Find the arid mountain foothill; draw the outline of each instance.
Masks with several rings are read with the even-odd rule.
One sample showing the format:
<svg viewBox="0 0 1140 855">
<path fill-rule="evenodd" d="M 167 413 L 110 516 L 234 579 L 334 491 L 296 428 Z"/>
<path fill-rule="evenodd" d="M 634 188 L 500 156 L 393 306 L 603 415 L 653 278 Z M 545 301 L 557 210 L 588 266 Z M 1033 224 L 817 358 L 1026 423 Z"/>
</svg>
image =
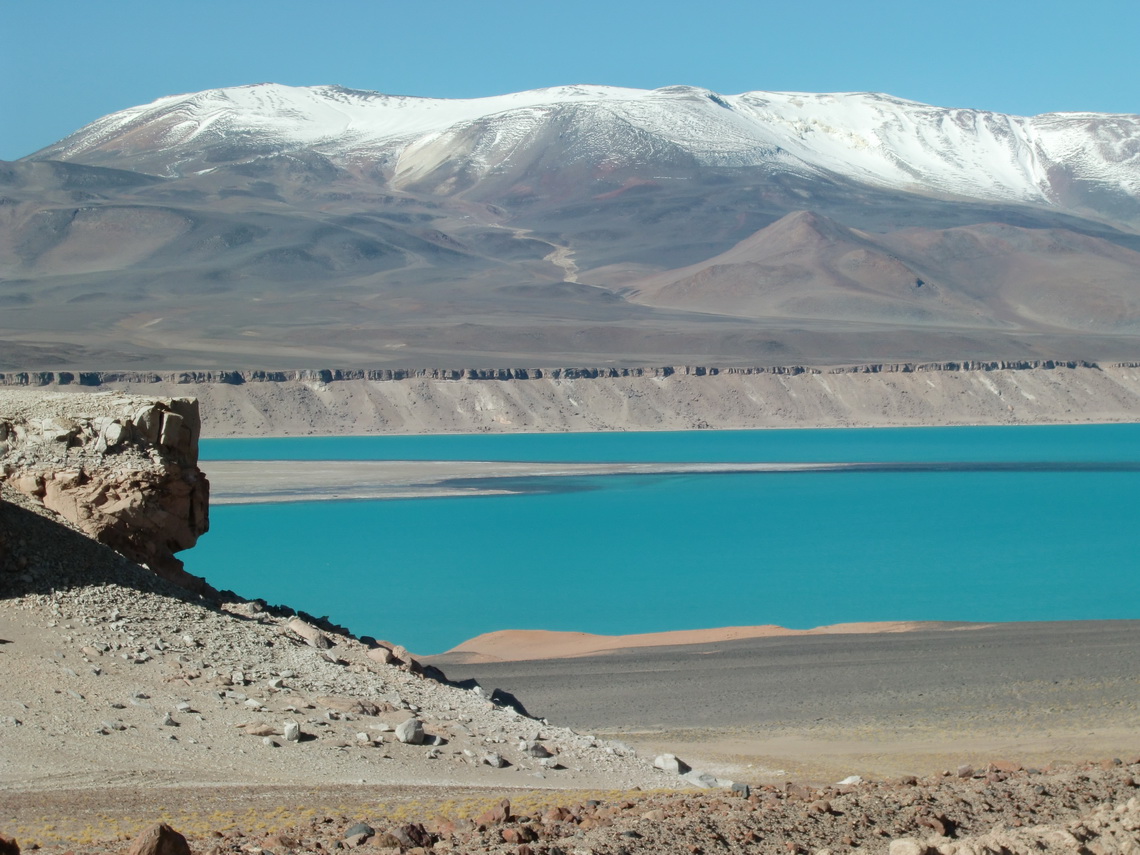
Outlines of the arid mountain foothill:
<svg viewBox="0 0 1140 855">
<path fill-rule="evenodd" d="M 651 91 L 574 85 L 467 101 L 398 97 L 328 86 L 303 88 L 266 84 L 174 96 L 108 116 L 0 170 L 0 369 L 419 368 L 689 365 L 746 366 L 918 361 L 1051 359 L 1113 362 L 1139 359 L 1140 299 L 1140 118 L 1124 115 L 1054 114 L 1025 118 L 967 109 L 944 109 L 877 94 L 716 93 L 684 85 Z"/>
</svg>

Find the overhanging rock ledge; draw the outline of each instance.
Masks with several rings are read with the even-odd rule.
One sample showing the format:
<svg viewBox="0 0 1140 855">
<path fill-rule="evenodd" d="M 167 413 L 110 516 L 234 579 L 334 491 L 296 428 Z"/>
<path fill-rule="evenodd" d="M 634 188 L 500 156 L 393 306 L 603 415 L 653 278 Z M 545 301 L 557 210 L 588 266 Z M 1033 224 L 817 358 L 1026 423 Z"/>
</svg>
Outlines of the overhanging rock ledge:
<svg viewBox="0 0 1140 855">
<path fill-rule="evenodd" d="M 204 580 L 187 572 L 174 553 L 192 547 L 208 527 L 209 483 L 197 465 L 200 422 L 198 402 L 191 398 L 157 398 L 108 393 L 57 393 L 9 389 L 0 391 L 0 483 L 36 501 L 96 539 L 165 578 L 198 593 L 209 590 Z"/>
</svg>

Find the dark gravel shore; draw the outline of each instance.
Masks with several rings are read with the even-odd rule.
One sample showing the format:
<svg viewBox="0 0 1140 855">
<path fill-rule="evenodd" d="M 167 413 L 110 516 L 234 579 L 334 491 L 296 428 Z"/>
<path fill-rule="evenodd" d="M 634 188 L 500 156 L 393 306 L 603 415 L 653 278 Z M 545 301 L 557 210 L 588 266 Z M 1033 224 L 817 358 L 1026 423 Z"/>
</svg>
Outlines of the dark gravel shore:
<svg viewBox="0 0 1140 855">
<path fill-rule="evenodd" d="M 814 722 L 840 716 L 844 719 L 899 715 L 954 716 L 956 707 L 1025 710 L 1041 705 L 1088 704 L 1090 692 L 1101 698 L 1140 701 L 1140 620 L 1012 623 L 895 633 L 754 638 L 709 644 L 636 648 L 603 655 L 567 659 L 444 665 L 450 679 L 476 679 L 487 688 L 499 687 L 525 699 L 529 711 L 579 727 L 706 727 Z"/>
<path fill-rule="evenodd" d="M 584 730 L 624 734 L 638 747 L 675 746 L 732 765 L 774 765 L 803 774 L 898 773 L 899 768 L 927 773 L 955 760 L 977 762 L 998 756 L 1038 763 L 1049 758 L 1074 760 L 1133 750 L 1140 744 L 1140 620 L 973 625 L 899 633 L 758 638 L 689 646 L 641 648 L 572 659 L 443 665 L 450 679 L 475 679 L 487 689 L 499 688 L 524 700 L 528 712 Z"/>
</svg>

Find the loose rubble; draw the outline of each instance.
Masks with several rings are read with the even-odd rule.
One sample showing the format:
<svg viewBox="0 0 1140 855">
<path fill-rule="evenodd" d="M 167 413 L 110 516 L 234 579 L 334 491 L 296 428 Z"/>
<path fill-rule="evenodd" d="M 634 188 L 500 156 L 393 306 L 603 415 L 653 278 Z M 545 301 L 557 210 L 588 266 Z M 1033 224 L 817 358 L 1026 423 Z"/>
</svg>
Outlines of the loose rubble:
<svg viewBox="0 0 1140 855">
<path fill-rule="evenodd" d="M 948 773 L 942 776 L 816 788 L 792 783 L 755 787 L 750 794 L 637 792 L 585 799 L 558 792 L 492 799 L 490 805 L 456 812 L 427 810 L 394 818 L 381 810 L 353 815 L 318 815 L 308 820 L 282 819 L 259 827 L 229 826 L 190 834 L 191 851 L 215 854 L 295 851 L 322 852 L 347 848 L 369 853 L 510 853 L 516 855 L 618 855 L 622 853 L 781 853 L 884 853 L 888 855 L 982 855 L 986 853 L 1134 853 L 1140 851 L 1140 799 L 1136 795 L 1136 776 L 1140 774 L 1140 756 L 1128 760 L 1044 770 L 990 766 L 967 779 Z M 161 850 L 140 843 L 158 838 L 157 826 L 138 836 L 130 853 L 165 855 Z M 122 851 L 112 840 L 84 848 L 89 853 Z M 63 842 L 48 845 L 45 855 L 63 850 Z"/>
<path fill-rule="evenodd" d="M 487 690 L 449 685 L 440 671 L 420 663 L 404 648 L 382 641 L 356 638 L 326 621 L 254 600 L 199 594 L 173 585 L 53 519 L 37 502 L 0 484 L 0 542 L 8 554 L 0 570 L 0 636 L 13 643 L 0 645 L 0 714 L 5 735 L 0 781 L 21 780 L 20 770 L 36 767 L 39 775 L 97 777 L 116 771 L 207 782 L 302 782 L 315 780 L 522 785 L 645 787 L 676 786 L 680 783 L 628 749 L 531 718 L 492 700 Z M 67 744 L 70 751 L 43 758 L 44 744 Z M 484 762 L 491 753 L 502 762 Z"/>
</svg>

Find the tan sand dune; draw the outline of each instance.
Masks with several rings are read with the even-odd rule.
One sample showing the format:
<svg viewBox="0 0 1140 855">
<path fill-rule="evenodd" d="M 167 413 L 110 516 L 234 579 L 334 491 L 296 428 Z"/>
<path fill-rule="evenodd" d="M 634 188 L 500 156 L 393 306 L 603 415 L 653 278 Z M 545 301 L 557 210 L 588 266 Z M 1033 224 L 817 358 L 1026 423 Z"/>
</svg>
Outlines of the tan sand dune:
<svg viewBox="0 0 1140 855">
<path fill-rule="evenodd" d="M 833 634 L 893 633 L 952 626 L 975 627 L 983 624 L 951 624 L 911 621 L 843 623 L 803 630 L 771 625 L 684 630 L 612 636 L 577 632 L 534 630 L 503 630 L 479 635 L 432 659 L 441 662 L 467 663 L 499 661 L 518 661 L 580 657 L 624 649 L 661 646 L 702 644 L 751 638 Z"/>
</svg>

